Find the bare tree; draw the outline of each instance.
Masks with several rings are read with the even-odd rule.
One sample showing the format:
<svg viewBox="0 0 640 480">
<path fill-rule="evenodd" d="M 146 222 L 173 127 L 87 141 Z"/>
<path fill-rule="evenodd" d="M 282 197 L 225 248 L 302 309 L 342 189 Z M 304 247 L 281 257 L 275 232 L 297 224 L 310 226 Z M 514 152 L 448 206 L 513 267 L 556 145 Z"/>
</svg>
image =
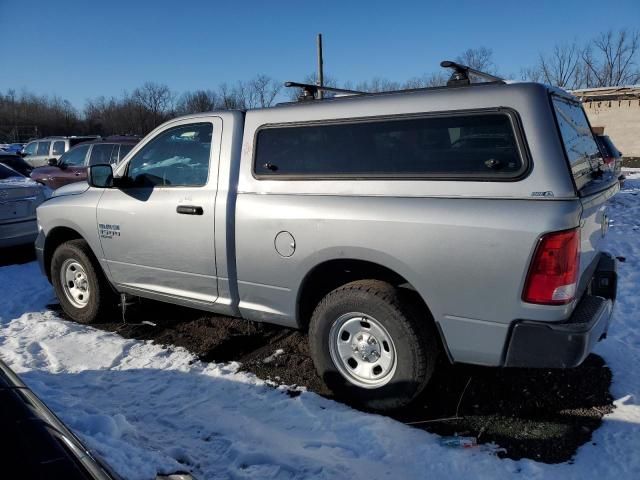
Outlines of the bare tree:
<svg viewBox="0 0 640 480">
<path fill-rule="evenodd" d="M 117 134 L 133 134 L 144 135 L 149 131 L 147 126 L 140 122 L 140 106 L 125 92 L 121 98 L 112 97 L 108 99 L 103 96 L 93 99 L 87 100 L 84 111 L 84 116 L 85 130 L 89 133 L 95 133 L 104 135 Z"/>
<path fill-rule="evenodd" d="M 541 83 L 544 82 L 544 76 L 540 67 L 539 64 L 533 67 L 525 67 L 521 68 L 520 72 L 520 76 L 521 80 Z"/>
<path fill-rule="evenodd" d="M 181 115 L 204 112 L 215 110 L 218 106 L 219 97 L 217 93 L 211 90 L 198 90 L 191 92 L 185 92 L 179 99 L 176 105 L 176 114 Z"/>
<path fill-rule="evenodd" d="M 432 87 L 445 86 L 448 78 L 448 77 L 444 71 L 440 70 L 441 71 L 434 72 L 430 74 L 425 74 L 419 77 L 414 77 L 408 80 L 404 83 L 402 87 L 406 89 L 419 88 Z"/>
<path fill-rule="evenodd" d="M 580 67 L 582 52 L 580 48 L 574 43 L 570 44 L 560 44 L 555 46 L 552 53 L 546 56 L 540 54 L 538 67 L 541 79 L 545 83 L 557 86 L 563 88 L 572 89 L 580 87 L 582 83 L 580 76 L 582 71 Z"/>
<path fill-rule="evenodd" d="M 369 81 L 360 82 L 356 85 L 355 90 L 360 91 L 373 93 L 393 91 L 402 88 L 400 83 L 383 78 L 379 77 L 375 77 Z"/>
<path fill-rule="evenodd" d="M 225 109 L 246 109 L 246 99 L 247 95 L 246 86 L 243 82 L 238 82 L 235 86 L 231 86 L 226 83 L 221 84 L 219 88 L 220 108 Z"/>
<path fill-rule="evenodd" d="M 640 71 L 637 64 L 637 54 L 640 47 L 640 32 L 630 33 L 626 30 L 622 30 L 617 33 L 609 30 L 592 41 L 582 54 L 585 67 L 585 74 L 589 76 L 587 86 L 594 87 L 617 86 L 634 84 L 640 81 Z"/>
<path fill-rule="evenodd" d="M 175 96 L 171 91 L 168 86 L 151 82 L 147 82 L 134 90 L 131 95 L 131 99 L 138 105 L 138 114 L 140 123 L 148 131 L 159 125 L 167 119 L 172 109 Z"/>
<path fill-rule="evenodd" d="M 0 141 L 18 139 L 18 130 L 26 128 L 35 134 L 46 135 L 63 135 L 74 134 L 82 125 L 78 113 L 68 101 L 56 96 L 52 97 L 44 95 L 40 96 L 26 91 L 17 94 L 15 90 L 8 90 L 6 94 L 0 93 Z"/>
<path fill-rule="evenodd" d="M 496 66 L 493 60 L 493 53 L 492 49 L 485 47 L 481 47 L 468 49 L 456 58 L 456 62 L 484 72 L 495 74 L 496 70 Z"/>
<path fill-rule="evenodd" d="M 170 110 L 174 97 L 174 96 L 168 86 L 151 82 L 145 82 L 142 86 L 135 89 L 132 94 L 132 98 L 140 103 L 151 112 L 158 114 L 162 114 Z"/>
<path fill-rule="evenodd" d="M 522 78 L 535 81 L 539 81 L 568 89 L 587 88 L 628 85 L 640 82 L 640 69 L 638 65 L 638 53 L 640 49 L 640 33 L 623 30 L 615 33 L 611 30 L 603 33 L 583 47 L 575 43 L 556 45 L 551 53 L 547 55 L 540 54 L 538 64 L 532 68 L 526 68 L 521 71 Z"/>
<path fill-rule="evenodd" d="M 281 83 L 268 76 L 263 74 L 259 74 L 251 80 L 248 83 L 246 87 L 247 92 L 246 105 L 249 108 L 263 107 L 261 108 L 272 106 L 276 98 L 282 87 Z"/>
</svg>

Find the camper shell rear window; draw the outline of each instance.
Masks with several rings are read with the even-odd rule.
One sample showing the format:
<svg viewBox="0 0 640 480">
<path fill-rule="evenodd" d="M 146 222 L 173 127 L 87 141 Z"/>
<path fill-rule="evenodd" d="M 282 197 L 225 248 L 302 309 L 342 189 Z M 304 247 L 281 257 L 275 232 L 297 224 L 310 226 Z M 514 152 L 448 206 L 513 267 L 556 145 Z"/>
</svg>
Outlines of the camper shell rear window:
<svg viewBox="0 0 640 480">
<path fill-rule="evenodd" d="M 523 175 L 527 168 L 515 112 L 503 110 L 492 110 L 415 116 L 389 117 L 266 126 L 258 130 L 255 143 L 254 173 L 257 178 L 267 179 L 392 178 L 426 178 L 444 179 L 448 178 L 477 179 L 488 181 L 513 180 Z"/>
</svg>

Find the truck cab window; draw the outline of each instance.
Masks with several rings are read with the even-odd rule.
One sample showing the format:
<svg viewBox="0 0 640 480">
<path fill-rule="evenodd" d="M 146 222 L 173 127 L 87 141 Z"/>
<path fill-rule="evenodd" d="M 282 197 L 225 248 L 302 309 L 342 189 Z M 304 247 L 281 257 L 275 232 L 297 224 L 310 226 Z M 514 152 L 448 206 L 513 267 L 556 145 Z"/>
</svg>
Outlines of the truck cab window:
<svg viewBox="0 0 640 480">
<path fill-rule="evenodd" d="M 202 186 L 206 184 L 209 170 L 209 163 L 213 126 L 209 123 L 200 123 L 172 128 L 162 133 L 142 148 L 131 160 L 128 165 L 127 176 L 132 186 L 141 187 L 164 186 Z"/>
<path fill-rule="evenodd" d="M 49 151 L 51 143 L 50 141 L 45 141 L 47 142 L 39 142 L 38 145 L 37 150 L 35 154 L 44 156 L 49 155 Z"/>
<path fill-rule="evenodd" d="M 53 144 L 52 154 L 55 155 L 61 155 L 66 152 L 65 151 L 65 142 L 63 141 L 55 141 Z"/>
</svg>

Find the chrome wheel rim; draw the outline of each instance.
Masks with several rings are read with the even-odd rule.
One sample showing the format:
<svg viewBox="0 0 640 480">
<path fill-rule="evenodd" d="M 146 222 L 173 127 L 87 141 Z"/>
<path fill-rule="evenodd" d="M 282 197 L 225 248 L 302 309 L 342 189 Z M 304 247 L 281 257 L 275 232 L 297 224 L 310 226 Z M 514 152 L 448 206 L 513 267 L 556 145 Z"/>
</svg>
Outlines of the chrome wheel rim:
<svg viewBox="0 0 640 480">
<path fill-rule="evenodd" d="M 91 291 L 87 274 L 83 266 L 76 259 L 66 259 L 63 264 L 60 273 L 60 279 L 63 291 L 68 301 L 76 308 L 84 308 L 89 302 Z"/>
<path fill-rule="evenodd" d="M 395 373 L 397 358 L 395 347 L 391 336 L 381 323 L 371 316 L 357 312 L 352 312 L 340 316 L 331 327 L 329 335 L 329 347 L 331 359 L 344 378 L 353 384 L 363 388 L 378 388 L 388 383 Z"/>
</svg>

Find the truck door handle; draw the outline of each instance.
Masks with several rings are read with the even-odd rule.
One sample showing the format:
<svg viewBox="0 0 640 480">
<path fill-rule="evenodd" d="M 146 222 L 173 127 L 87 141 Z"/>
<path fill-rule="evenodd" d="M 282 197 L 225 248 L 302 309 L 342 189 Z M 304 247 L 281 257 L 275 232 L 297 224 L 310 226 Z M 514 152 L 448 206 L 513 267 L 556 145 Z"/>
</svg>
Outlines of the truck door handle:
<svg viewBox="0 0 640 480">
<path fill-rule="evenodd" d="M 176 210 L 178 214 L 195 215 L 203 215 L 203 208 L 199 206 L 180 205 L 179 207 L 178 205 Z"/>
</svg>

